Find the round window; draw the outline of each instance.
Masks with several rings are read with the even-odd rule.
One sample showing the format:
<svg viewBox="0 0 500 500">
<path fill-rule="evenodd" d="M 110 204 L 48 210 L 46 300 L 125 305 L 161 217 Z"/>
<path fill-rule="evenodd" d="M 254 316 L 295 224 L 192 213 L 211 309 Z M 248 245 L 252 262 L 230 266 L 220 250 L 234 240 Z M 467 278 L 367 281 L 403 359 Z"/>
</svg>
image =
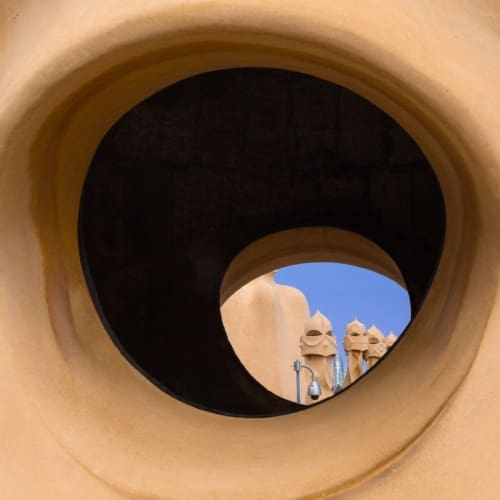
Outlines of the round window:
<svg viewBox="0 0 500 500">
<path fill-rule="evenodd" d="M 440 256 L 445 226 L 445 211 L 440 187 L 428 161 L 405 131 L 379 108 L 345 88 L 304 74 L 274 69 L 244 68 L 201 74 L 170 86 L 135 106 L 110 129 L 97 149 L 86 178 L 80 209 L 80 242 L 83 264 L 96 308 L 118 348 L 146 377 L 170 394 L 202 409 L 239 416 L 268 416 L 299 410 L 299 405 L 268 390 L 244 367 L 227 338 L 219 308 L 243 284 L 273 269 L 279 255 L 290 256 L 294 248 L 276 246 L 272 258 L 249 259 L 246 270 L 227 279 L 230 263 L 249 245 L 269 235 L 300 228 L 347 231 L 364 239 L 343 249 L 353 257 L 370 242 L 390 257 L 407 289 L 413 313 L 417 311 L 429 287 Z M 325 241 L 315 241 L 316 252 L 325 247 Z M 307 254 L 308 239 L 298 246 Z M 367 268 L 378 270 L 374 259 Z M 344 262 L 356 264 L 354 257 Z"/>
</svg>

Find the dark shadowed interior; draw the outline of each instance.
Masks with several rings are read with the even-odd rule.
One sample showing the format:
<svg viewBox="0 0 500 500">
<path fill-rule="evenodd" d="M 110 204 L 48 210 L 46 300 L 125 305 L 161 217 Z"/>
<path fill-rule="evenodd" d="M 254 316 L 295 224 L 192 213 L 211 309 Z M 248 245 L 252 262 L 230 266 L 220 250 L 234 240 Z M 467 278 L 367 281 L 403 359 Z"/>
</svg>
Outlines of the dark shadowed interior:
<svg viewBox="0 0 500 500">
<path fill-rule="evenodd" d="M 342 87 L 303 74 L 273 69 L 248 68 L 227 70 L 199 75 L 172 85 L 134 107 L 113 126 L 102 141 L 91 163 L 82 196 L 79 231 L 83 264 L 94 301 L 106 328 L 121 351 L 144 375 L 168 393 L 192 405 L 212 411 L 239 416 L 269 416 L 295 411 L 299 406 L 271 394 L 248 374 L 228 343 L 219 312 L 219 290 L 226 267 L 240 251 L 255 240 L 275 232 L 299 227 L 330 226 L 352 230 L 376 242 L 395 260 L 404 276 L 415 315 L 426 293 L 439 260 L 445 229 L 445 211 L 440 187 L 430 165 L 409 135 L 392 119 L 368 101 Z"/>
</svg>

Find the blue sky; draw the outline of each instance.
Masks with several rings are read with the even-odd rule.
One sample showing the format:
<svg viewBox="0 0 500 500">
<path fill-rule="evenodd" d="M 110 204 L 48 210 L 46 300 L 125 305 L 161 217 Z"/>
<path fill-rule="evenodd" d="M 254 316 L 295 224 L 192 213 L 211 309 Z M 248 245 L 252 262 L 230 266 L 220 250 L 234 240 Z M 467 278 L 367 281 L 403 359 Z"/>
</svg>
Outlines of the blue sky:
<svg viewBox="0 0 500 500">
<path fill-rule="evenodd" d="M 377 273 L 358 267 L 336 263 L 305 263 L 279 269 L 275 277 L 275 282 L 296 287 L 302 291 L 308 300 L 311 316 L 318 309 L 331 321 L 340 351 L 344 354 L 341 347 L 346 325 L 356 317 L 365 324 L 368 329 L 373 323 L 386 335 L 392 330 L 397 337 L 405 328 L 410 321 L 411 313 L 410 303 L 407 291 L 395 282 Z"/>
</svg>

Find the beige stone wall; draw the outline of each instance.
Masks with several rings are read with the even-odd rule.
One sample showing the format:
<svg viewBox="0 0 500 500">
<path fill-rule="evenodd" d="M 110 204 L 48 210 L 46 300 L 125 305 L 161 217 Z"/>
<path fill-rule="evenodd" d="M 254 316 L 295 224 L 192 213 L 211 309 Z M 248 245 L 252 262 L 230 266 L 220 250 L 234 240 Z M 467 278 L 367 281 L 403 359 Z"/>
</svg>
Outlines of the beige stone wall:
<svg viewBox="0 0 500 500">
<path fill-rule="evenodd" d="M 0 497 L 5 498 L 318 498 L 344 493 L 347 498 L 496 498 L 499 485 L 499 368 L 498 231 L 500 164 L 500 90 L 500 4 L 495 0 L 337 2 L 318 0 L 302 3 L 272 0 L 210 1 L 143 0 L 139 2 L 52 0 L 5 1 L 0 5 L 0 333 L 0 387 L 2 402 L 0 421 Z M 92 305 L 81 271 L 76 232 L 79 196 L 86 168 L 99 140 L 112 122 L 142 98 L 178 79 L 206 70 L 253 64 L 304 71 L 352 88 L 388 112 L 415 138 L 433 164 L 443 189 L 447 210 L 447 232 L 442 261 L 425 303 L 398 349 L 374 373 L 337 398 L 298 414 L 266 419 L 241 419 L 212 414 L 186 406 L 155 388 L 126 362 L 108 338 Z"/>
<path fill-rule="evenodd" d="M 295 376 L 292 368 L 294 359 L 301 359 L 299 341 L 304 329 L 304 325 L 309 317 L 309 307 L 306 299 L 300 290 L 287 286 L 277 284 L 274 280 L 274 271 L 255 279 L 232 295 L 221 307 L 221 314 L 226 332 L 233 348 L 241 361 L 252 376 L 273 393 L 292 401 L 296 401 Z"/>
</svg>

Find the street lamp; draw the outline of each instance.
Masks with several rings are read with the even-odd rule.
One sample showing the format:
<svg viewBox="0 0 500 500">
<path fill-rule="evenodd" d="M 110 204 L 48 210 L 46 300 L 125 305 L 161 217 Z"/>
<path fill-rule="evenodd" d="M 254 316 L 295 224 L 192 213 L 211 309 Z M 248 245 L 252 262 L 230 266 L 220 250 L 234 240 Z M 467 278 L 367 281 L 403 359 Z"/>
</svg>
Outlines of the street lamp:
<svg viewBox="0 0 500 500">
<path fill-rule="evenodd" d="M 296 373 L 296 395 L 297 403 L 301 405 L 300 376 L 300 370 L 305 367 L 311 374 L 312 380 L 308 387 L 307 393 L 313 400 L 317 400 L 321 395 L 321 388 L 319 384 L 316 379 L 316 376 L 312 368 L 298 360 L 294 360 L 293 368 Z"/>
</svg>

